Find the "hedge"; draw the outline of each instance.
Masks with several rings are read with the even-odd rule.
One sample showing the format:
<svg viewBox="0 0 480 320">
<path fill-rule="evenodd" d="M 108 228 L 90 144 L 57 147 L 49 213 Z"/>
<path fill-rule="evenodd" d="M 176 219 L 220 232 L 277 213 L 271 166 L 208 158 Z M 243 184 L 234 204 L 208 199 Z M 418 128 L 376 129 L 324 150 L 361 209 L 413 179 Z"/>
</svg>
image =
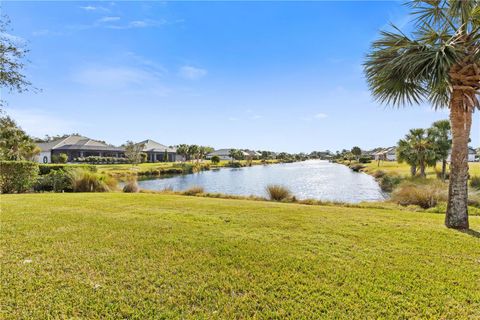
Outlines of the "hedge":
<svg viewBox="0 0 480 320">
<path fill-rule="evenodd" d="M 84 169 L 92 172 L 96 172 L 98 168 L 94 165 L 82 164 L 40 164 L 39 167 L 40 171 L 40 175 L 45 175 L 50 173 L 51 171 L 62 170 L 66 171 L 70 169 Z"/>
<path fill-rule="evenodd" d="M 30 190 L 36 181 L 38 176 L 39 169 L 39 165 L 35 162 L 25 161 L 0 161 L 0 193 L 22 193 Z"/>
</svg>

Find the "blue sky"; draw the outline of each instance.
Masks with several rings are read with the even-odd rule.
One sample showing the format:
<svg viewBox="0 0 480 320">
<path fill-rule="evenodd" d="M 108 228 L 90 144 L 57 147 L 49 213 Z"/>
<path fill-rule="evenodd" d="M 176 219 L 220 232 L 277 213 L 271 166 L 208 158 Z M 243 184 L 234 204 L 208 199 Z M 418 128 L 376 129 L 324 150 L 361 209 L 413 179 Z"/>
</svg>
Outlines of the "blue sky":
<svg viewBox="0 0 480 320">
<path fill-rule="evenodd" d="M 404 28 L 409 20 L 407 9 L 399 2 L 383 2 L 73 2 L 2 2 L 2 11 L 12 19 L 12 34 L 26 40 L 30 49 L 27 76 L 42 91 L 37 93 L 15 94 L 1 93 L 9 104 L 6 109 L 29 134 L 38 136 L 77 132 L 90 137 L 117 144 L 130 140 L 138 141 L 149 138 L 168 145 L 183 143 L 210 145 L 217 148 L 228 147 L 262 149 L 293 152 L 349 148 L 356 145 L 366 148 L 394 145 L 411 127 L 427 127 L 434 121 L 449 117 L 446 111 L 435 112 L 425 105 L 396 109 L 380 105 L 372 100 L 362 74 L 362 62 L 371 42 L 390 21 Z M 479 112 L 474 115 L 472 146 L 480 145 Z"/>
</svg>

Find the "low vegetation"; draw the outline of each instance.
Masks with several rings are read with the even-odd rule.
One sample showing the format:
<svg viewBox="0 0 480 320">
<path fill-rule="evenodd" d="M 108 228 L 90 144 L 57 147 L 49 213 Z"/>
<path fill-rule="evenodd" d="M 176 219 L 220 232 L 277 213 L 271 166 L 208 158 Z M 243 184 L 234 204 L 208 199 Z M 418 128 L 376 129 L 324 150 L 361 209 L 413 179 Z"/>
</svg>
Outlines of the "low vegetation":
<svg viewBox="0 0 480 320">
<path fill-rule="evenodd" d="M 448 195 L 448 187 L 444 182 L 433 180 L 432 181 L 418 182 L 413 182 L 411 181 L 402 183 L 392 194 L 392 201 L 404 206 L 411 205 L 417 205 L 424 209 L 435 207 L 442 202 L 446 202 Z"/>
<path fill-rule="evenodd" d="M 347 319 L 356 314 L 366 318 L 404 318 L 475 319 L 480 317 L 480 241 L 475 232 L 464 233 L 444 228 L 442 215 L 380 207 L 309 206 L 271 202 L 214 199 L 173 195 L 109 193 L 75 194 L 47 194 L 1 195 L 2 252 L 1 273 L 0 299 L 2 303 L 0 318 L 7 319 L 84 318 L 169 318 L 198 319 L 271 318 L 326 318 Z M 480 230 L 480 217 L 471 217 L 471 229 Z"/>
<path fill-rule="evenodd" d="M 194 186 L 182 192 L 183 195 L 192 196 L 198 195 L 199 194 L 203 194 L 204 192 L 204 188 L 200 186 Z"/>
<path fill-rule="evenodd" d="M 140 191 L 140 189 L 138 183 L 136 179 L 132 178 L 133 179 L 129 179 L 125 184 L 122 190 L 127 193 L 136 193 Z"/>
<path fill-rule="evenodd" d="M 286 200 L 292 197 L 292 195 L 289 189 L 283 186 L 279 185 L 268 185 L 266 188 L 267 193 L 270 200 L 277 201 L 281 201 Z"/>
</svg>

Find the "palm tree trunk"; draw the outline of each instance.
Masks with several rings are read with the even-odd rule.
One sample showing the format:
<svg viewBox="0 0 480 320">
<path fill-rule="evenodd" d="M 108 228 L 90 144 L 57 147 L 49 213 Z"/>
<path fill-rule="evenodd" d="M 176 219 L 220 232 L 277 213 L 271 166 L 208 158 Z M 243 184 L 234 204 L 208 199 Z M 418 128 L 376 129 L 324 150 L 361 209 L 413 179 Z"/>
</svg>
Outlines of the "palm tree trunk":
<svg viewBox="0 0 480 320">
<path fill-rule="evenodd" d="M 442 159 L 442 181 L 445 181 L 446 177 L 446 169 L 447 163 L 446 159 Z"/>
<path fill-rule="evenodd" d="M 469 229 L 468 214 L 468 143 L 472 119 L 472 109 L 466 109 L 463 100 L 463 92 L 455 89 L 452 94 L 452 98 L 450 104 L 450 118 L 452 130 L 452 148 L 449 183 L 449 191 L 446 216 L 445 223 L 447 227 L 458 229 Z"/>
<path fill-rule="evenodd" d="M 416 165 L 412 165 L 410 168 L 412 178 L 413 177 L 417 176 L 416 175 L 417 169 Z"/>
<path fill-rule="evenodd" d="M 426 177 L 425 170 L 425 163 L 426 162 L 422 161 L 420 163 L 420 175 L 423 179 L 424 178 Z"/>
</svg>

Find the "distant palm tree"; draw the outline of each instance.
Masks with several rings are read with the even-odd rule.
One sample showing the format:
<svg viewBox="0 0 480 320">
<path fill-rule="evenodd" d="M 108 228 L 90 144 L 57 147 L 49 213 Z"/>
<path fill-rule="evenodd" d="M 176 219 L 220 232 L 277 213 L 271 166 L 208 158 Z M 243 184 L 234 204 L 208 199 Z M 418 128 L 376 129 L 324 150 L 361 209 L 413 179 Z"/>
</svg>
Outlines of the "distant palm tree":
<svg viewBox="0 0 480 320">
<path fill-rule="evenodd" d="M 431 128 L 428 129 L 428 136 L 432 141 L 434 150 L 437 156 L 438 160 L 442 161 L 442 170 L 441 174 L 442 180 L 445 180 L 446 175 L 446 171 L 447 161 L 452 142 L 451 137 L 451 128 L 449 120 L 441 120 L 433 123 Z"/>
<path fill-rule="evenodd" d="M 193 162 L 194 159 L 198 159 L 199 150 L 199 146 L 197 145 L 190 145 L 188 148 L 188 155 L 190 156 L 190 160 Z"/>
<path fill-rule="evenodd" d="M 230 157 L 231 159 L 232 164 L 237 157 L 238 153 L 239 152 L 235 149 L 230 149 L 229 154 Z"/>
<path fill-rule="evenodd" d="M 424 1 L 416 0 L 410 2 L 415 18 L 414 32 L 409 36 L 403 33 L 397 27 L 393 32 L 382 31 L 380 39 L 372 43 L 372 51 L 368 54 L 365 64 L 365 72 L 372 93 L 380 102 L 394 105 L 417 104 L 427 100 L 436 108 L 449 107 L 452 130 L 452 146 L 451 169 L 449 183 L 449 196 L 445 223 L 447 227 L 464 229 L 469 227 L 467 202 L 468 196 L 468 144 L 474 107 L 480 108 L 478 97 L 480 85 L 480 0 L 470 0 L 466 1 L 452 0 Z"/>
<path fill-rule="evenodd" d="M 188 152 L 189 146 L 185 144 L 181 144 L 177 146 L 177 153 L 181 155 L 182 155 L 183 161 L 184 162 L 186 161 L 188 156 Z"/>
<path fill-rule="evenodd" d="M 432 142 L 429 138 L 425 129 L 411 129 L 404 139 L 400 140 L 397 147 L 398 162 L 406 161 L 411 167 L 412 175 L 415 175 L 417 167 L 419 168 L 421 177 L 426 178 L 426 167 L 435 165 L 437 159 L 432 144 Z"/>
</svg>

